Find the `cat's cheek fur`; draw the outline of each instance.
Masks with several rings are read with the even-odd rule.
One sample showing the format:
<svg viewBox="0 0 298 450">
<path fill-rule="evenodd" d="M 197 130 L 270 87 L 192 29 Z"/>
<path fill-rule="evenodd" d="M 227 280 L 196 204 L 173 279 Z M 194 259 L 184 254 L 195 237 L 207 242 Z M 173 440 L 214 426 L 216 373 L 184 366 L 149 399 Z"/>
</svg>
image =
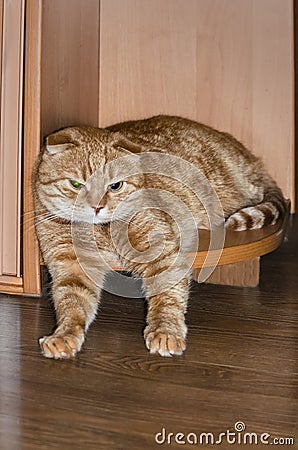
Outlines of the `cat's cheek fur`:
<svg viewBox="0 0 298 450">
<path fill-rule="evenodd" d="M 117 174 L 124 173 L 132 167 L 137 175 L 132 176 L 124 192 L 109 196 L 109 214 L 120 213 L 117 209 L 123 195 L 149 188 L 166 191 L 183 200 L 201 227 L 210 228 L 207 210 L 202 209 L 203 199 L 210 208 L 219 224 L 228 217 L 226 225 L 236 229 L 246 229 L 273 224 L 286 211 L 286 204 L 281 191 L 264 169 L 262 163 L 245 149 L 235 138 L 198 123 L 177 117 L 158 116 L 143 121 L 127 122 L 104 129 L 88 127 L 64 129 L 49 136 L 34 169 L 33 188 L 36 216 L 36 229 L 44 260 L 50 271 L 53 281 L 52 291 L 58 326 L 53 335 L 40 338 L 40 346 L 45 357 L 60 359 L 74 357 L 81 349 L 87 329 L 95 316 L 103 283 L 93 283 L 81 270 L 74 251 L 70 223 L 73 219 L 74 195 L 60 184 L 61 179 L 88 179 L 97 172 L 102 189 L 105 185 L 100 181 L 103 170 L 110 170 L 110 184 Z M 126 251 L 127 235 L 119 231 L 118 242 L 121 252 L 117 251 L 111 243 L 110 228 L 101 225 L 93 227 L 97 245 L 101 252 L 107 252 L 105 260 L 121 259 L 119 254 L 125 255 L 127 270 L 142 276 L 148 304 L 147 325 L 144 331 L 145 343 L 150 352 L 164 356 L 179 355 L 184 351 L 187 329 L 185 324 L 190 274 L 182 259 L 175 260 L 178 242 L 176 233 L 166 217 L 143 208 L 148 198 L 142 193 L 135 231 L 129 234 L 132 246 L 139 252 L 148 250 L 148 238 L 153 230 L 159 231 L 166 239 L 163 256 L 156 260 L 141 264 L 130 259 Z M 181 159 L 195 167 L 204 175 L 216 192 L 222 208 L 212 211 L 209 195 L 205 194 L 205 183 L 198 187 L 196 196 L 184 189 L 180 182 L 171 182 L 164 173 L 173 174 L 172 162 L 167 163 L 159 173 L 160 157 L 163 153 Z M 82 204 L 75 202 L 80 221 L 90 224 L 94 219 L 85 208 L 87 203 L 91 208 L 97 205 L 97 201 L 88 201 L 82 195 Z M 147 168 L 138 156 L 139 152 L 155 152 L 156 171 L 146 173 Z M 118 217 L 124 224 L 135 210 L 135 205 L 127 199 L 124 216 Z M 193 186 L 192 171 L 183 173 L 183 184 Z M 118 166 L 110 163 L 125 155 L 133 157 Z M 104 274 L 94 260 L 88 263 L 103 279 Z M 173 264 L 184 272 L 182 280 L 171 268 Z M 156 276 L 163 271 L 167 274 L 162 280 Z M 89 241 L 88 235 L 83 232 L 82 237 Z M 182 228 L 185 236 L 187 223 Z M 98 198 L 97 187 L 93 197 Z M 177 219 L 185 220 L 178 214 Z M 49 173 L 53 182 L 49 183 Z"/>
</svg>

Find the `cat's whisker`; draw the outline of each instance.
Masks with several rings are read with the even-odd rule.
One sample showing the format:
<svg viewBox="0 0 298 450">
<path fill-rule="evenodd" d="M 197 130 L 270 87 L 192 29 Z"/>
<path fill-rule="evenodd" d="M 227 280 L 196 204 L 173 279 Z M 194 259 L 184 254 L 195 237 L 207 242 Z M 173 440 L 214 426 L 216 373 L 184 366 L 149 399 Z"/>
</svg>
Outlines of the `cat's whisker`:
<svg viewBox="0 0 298 450">
<path fill-rule="evenodd" d="M 26 195 L 34 195 L 36 209 L 34 222 L 42 253 L 53 279 L 53 296 L 58 324 L 56 332 L 51 336 L 42 338 L 40 342 L 44 355 L 51 358 L 70 358 L 80 351 L 86 331 L 96 315 L 97 307 L 107 268 L 97 262 L 88 250 L 95 237 L 98 250 L 102 250 L 108 261 L 122 260 L 124 269 L 143 279 L 143 290 L 148 302 L 147 326 L 144 331 L 145 342 L 150 353 L 158 353 L 162 356 L 180 355 L 184 350 L 187 330 L 184 320 L 187 304 L 191 267 L 184 250 L 184 242 L 193 238 L 193 220 L 204 229 L 223 222 L 225 214 L 230 214 L 226 224 L 234 230 L 256 229 L 275 222 L 287 207 L 280 190 L 264 169 L 262 163 L 252 156 L 241 143 L 231 136 L 190 120 L 177 117 L 158 116 L 140 121 L 123 123 L 105 129 L 70 127 L 49 135 L 33 176 L 33 190 Z M 122 286 L 122 279 L 105 285 L 109 293 L 117 293 L 117 285 Z M 33 211 L 26 211 L 23 216 L 24 223 L 31 225 Z M 86 183 L 86 175 L 95 176 L 94 183 Z M 74 235 L 77 221 L 83 224 Z M 109 220 L 109 211 L 115 211 L 114 217 Z M 98 203 L 98 197 L 102 190 L 104 195 Z M 105 220 L 110 221 L 110 226 L 104 226 Z"/>
<path fill-rule="evenodd" d="M 56 214 L 47 212 L 46 213 L 38 214 L 32 217 L 28 217 L 24 218 L 23 216 L 22 224 L 27 226 L 32 224 L 33 225 L 28 228 L 28 230 L 31 230 L 35 226 L 48 221 L 52 221 L 60 217 Z"/>
<path fill-rule="evenodd" d="M 29 223 L 29 227 L 27 227 L 27 231 L 30 231 L 35 229 L 37 224 L 46 223 L 51 221 L 55 218 L 43 218 L 45 219 L 41 219 L 38 221 L 32 222 L 34 221 L 32 221 L 31 225 L 29 221 L 25 224 L 28 225 Z"/>
<path fill-rule="evenodd" d="M 33 217 L 31 218 L 27 218 L 27 219 L 22 221 L 22 225 L 24 226 L 28 226 L 28 224 L 30 228 L 27 229 L 31 229 L 34 228 L 35 224 L 37 223 L 37 219 Z"/>
<path fill-rule="evenodd" d="M 35 211 L 34 210 L 30 210 L 25 212 L 24 211 L 21 215 L 21 216 L 25 216 L 30 214 L 34 214 Z"/>
<path fill-rule="evenodd" d="M 46 222 L 50 222 L 57 219 L 59 217 L 54 213 L 44 213 L 39 216 L 37 215 L 35 219 L 35 224 L 38 225 Z"/>
<path fill-rule="evenodd" d="M 39 219 L 51 217 L 54 215 L 52 213 L 46 212 L 47 213 L 36 214 L 32 217 L 23 217 L 23 224 L 27 224 L 29 222 L 35 221 Z"/>
<path fill-rule="evenodd" d="M 28 227 L 26 231 L 28 232 L 32 232 L 30 231 L 35 230 L 35 224 L 32 224 L 32 225 Z"/>
</svg>

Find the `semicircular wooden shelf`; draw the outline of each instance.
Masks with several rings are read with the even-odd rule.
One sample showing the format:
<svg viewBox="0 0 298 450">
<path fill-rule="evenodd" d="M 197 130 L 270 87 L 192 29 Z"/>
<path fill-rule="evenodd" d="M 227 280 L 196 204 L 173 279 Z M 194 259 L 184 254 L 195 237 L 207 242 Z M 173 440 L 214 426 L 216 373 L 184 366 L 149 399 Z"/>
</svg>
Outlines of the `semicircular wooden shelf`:
<svg viewBox="0 0 298 450">
<path fill-rule="evenodd" d="M 226 230 L 223 248 L 217 247 L 210 249 L 210 231 L 204 230 L 199 230 L 199 251 L 187 253 L 193 262 L 193 268 L 210 267 L 217 265 L 218 266 L 233 264 L 262 256 L 276 249 L 283 242 L 287 228 L 289 212 L 275 224 L 256 230 L 238 231 Z"/>
</svg>

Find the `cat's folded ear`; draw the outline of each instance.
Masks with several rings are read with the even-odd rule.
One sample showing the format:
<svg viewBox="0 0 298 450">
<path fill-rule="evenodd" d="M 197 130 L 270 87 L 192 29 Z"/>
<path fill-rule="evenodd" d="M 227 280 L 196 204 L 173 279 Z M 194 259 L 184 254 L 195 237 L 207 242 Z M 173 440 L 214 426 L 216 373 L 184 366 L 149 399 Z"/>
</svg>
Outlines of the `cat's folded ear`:
<svg viewBox="0 0 298 450">
<path fill-rule="evenodd" d="M 117 148 L 123 149 L 128 151 L 132 153 L 140 153 L 144 150 L 143 146 L 137 143 L 133 142 L 119 132 L 115 132 L 115 141 L 114 146 Z"/>
<path fill-rule="evenodd" d="M 74 142 L 72 129 L 68 128 L 61 130 L 52 134 L 47 137 L 45 141 L 45 145 L 46 149 L 49 154 L 54 155 L 62 152 L 68 149 L 75 147 L 75 143 Z"/>
</svg>

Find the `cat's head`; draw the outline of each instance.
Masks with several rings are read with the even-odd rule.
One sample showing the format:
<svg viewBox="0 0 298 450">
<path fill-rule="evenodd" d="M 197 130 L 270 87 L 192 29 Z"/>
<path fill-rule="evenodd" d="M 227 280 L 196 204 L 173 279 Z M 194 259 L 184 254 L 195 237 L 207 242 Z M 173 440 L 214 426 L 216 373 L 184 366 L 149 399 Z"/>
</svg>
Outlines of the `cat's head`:
<svg viewBox="0 0 298 450">
<path fill-rule="evenodd" d="M 141 151 L 141 146 L 131 142 L 119 133 L 91 127 L 74 127 L 64 129 L 48 136 L 35 170 L 34 185 L 35 194 L 50 213 L 66 220 L 100 224 L 123 218 L 129 211 L 131 194 L 142 189 L 144 180 L 138 160 L 138 155 Z"/>
</svg>

